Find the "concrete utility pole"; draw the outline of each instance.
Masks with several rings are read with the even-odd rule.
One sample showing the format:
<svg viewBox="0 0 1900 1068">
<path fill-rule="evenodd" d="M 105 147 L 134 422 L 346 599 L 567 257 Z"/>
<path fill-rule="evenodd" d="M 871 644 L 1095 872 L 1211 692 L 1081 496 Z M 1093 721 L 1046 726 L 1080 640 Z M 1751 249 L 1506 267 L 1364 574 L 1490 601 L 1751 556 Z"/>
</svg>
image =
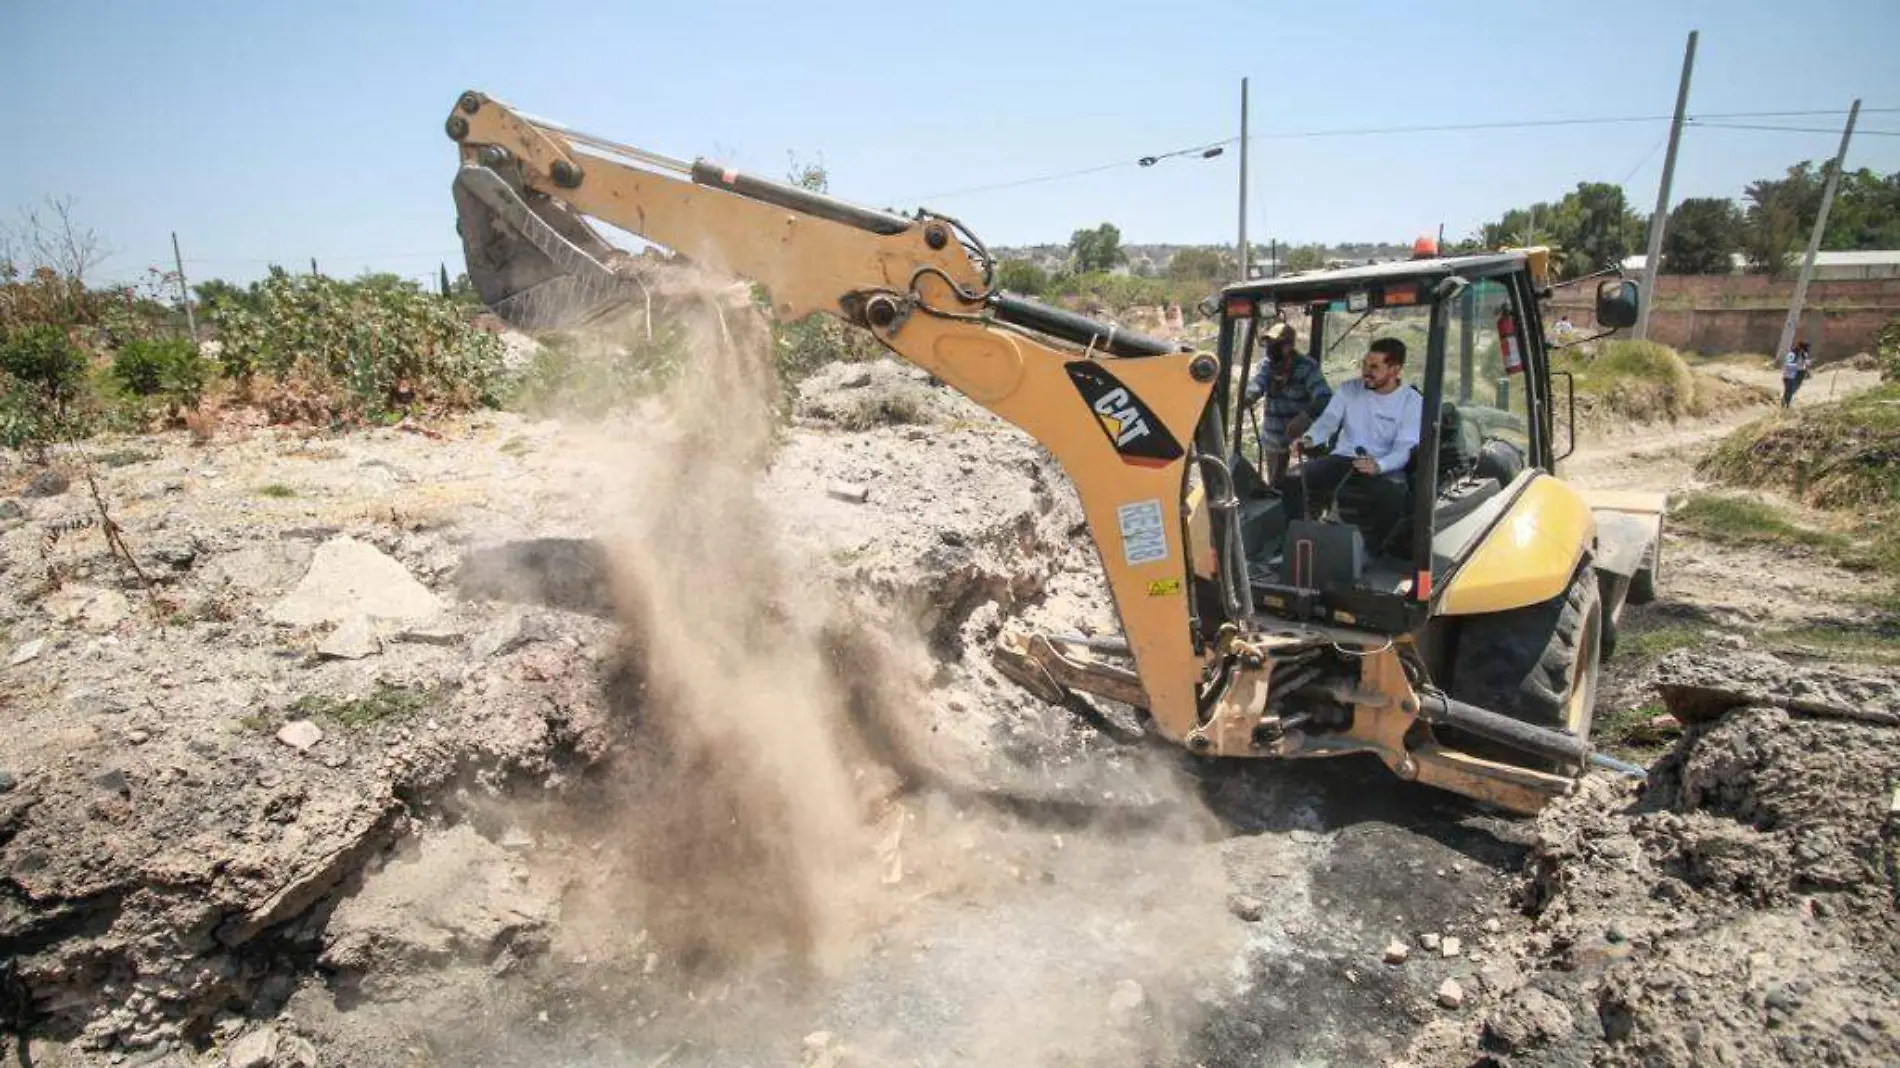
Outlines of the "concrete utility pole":
<svg viewBox="0 0 1900 1068">
<path fill-rule="evenodd" d="M 175 230 L 171 234 L 181 299 L 187 318 L 189 334 L 194 345 L 199 341 L 187 282 L 183 266 L 178 239 Z"/>
<path fill-rule="evenodd" d="M 1774 355 L 1778 358 L 1784 356 L 1791 346 L 1797 333 L 1806 293 L 1826 226 L 1829 212 L 1843 172 L 1845 159 L 1860 107 L 1862 101 L 1855 99 L 1852 104 L 1833 166 L 1825 184 L 1816 220 L 1806 248 L 1803 264 L 1797 280 L 1789 311 Z"/>
<path fill-rule="evenodd" d="M 1636 340 L 1646 340 L 1651 311 L 1655 302 L 1656 284 L 1660 266 L 1662 243 L 1666 224 L 1674 172 L 1685 116 L 1699 31 L 1691 31 L 1688 36 L 1676 103 L 1659 188 L 1656 206 L 1650 222 L 1646 248 L 1643 289 L 1638 319 L 1632 335 Z"/>
<path fill-rule="evenodd" d="M 1248 172 L 1248 79 L 1243 77 L 1241 86 L 1240 138 L 1239 149 L 1238 264 L 1240 280 L 1244 282 L 1249 278 L 1249 253 L 1247 228 Z"/>
</svg>

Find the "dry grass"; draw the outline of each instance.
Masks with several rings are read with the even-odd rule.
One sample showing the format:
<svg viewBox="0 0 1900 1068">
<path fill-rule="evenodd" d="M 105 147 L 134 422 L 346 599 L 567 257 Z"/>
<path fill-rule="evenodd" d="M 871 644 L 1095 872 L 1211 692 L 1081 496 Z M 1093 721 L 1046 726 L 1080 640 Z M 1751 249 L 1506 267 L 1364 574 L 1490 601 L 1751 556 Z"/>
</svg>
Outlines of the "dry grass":
<svg viewBox="0 0 1900 1068">
<path fill-rule="evenodd" d="M 1651 423 L 1692 418 L 1773 402 L 1772 393 L 1759 387 L 1740 384 L 1693 368 L 1677 351 L 1653 342 L 1618 341 L 1607 344 L 1592 358 L 1572 352 L 1557 353 L 1552 367 L 1575 375 L 1579 413 L 1585 421 L 1601 424 Z"/>
</svg>

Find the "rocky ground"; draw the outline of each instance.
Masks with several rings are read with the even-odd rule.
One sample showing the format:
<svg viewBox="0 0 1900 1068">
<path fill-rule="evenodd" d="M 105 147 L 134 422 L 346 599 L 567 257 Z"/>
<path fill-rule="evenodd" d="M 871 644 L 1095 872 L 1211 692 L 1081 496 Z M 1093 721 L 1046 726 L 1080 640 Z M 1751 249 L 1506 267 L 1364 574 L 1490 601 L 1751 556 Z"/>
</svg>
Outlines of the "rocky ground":
<svg viewBox="0 0 1900 1068">
<path fill-rule="evenodd" d="M 15 463 L 0 511 L 0 694 L 11 730 L 0 736 L 0 1017 L 19 1062 L 46 1065 L 828 1064 L 1882 1064 L 1896 1060 L 1894 678 L 1757 654 L 1731 709 L 1673 709 L 1686 728 L 1645 786 L 1600 775 L 1534 820 L 1509 819 L 1352 761 L 1207 766 L 1172 750 L 1122 744 L 1006 681 L 984 652 L 1003 627 L 1114 632 L 1079 512 L 1058 471 L 1027 440 L 912 372 L 884 363 L 830 367 L 809 383 L 750 509 L 689 516 L 696 473 L 642 474 L 691 452 L 653 434 L 654 412 L 610 424 L 566 425 L 499 415 L 338 435 L 233 427 L 205 446 L 178 433 L 97 444 L 46 472 Z M 1733 598 L 1735 560 L 1672 542 L 1692 580 L 1631 624 L 1689 613 L 1728 666 L 1766 620 Z M 621 537 L 674 516 L 711 554 L 702 571 L 659 560 L 701 610 L 629 619 Z M 815 691 L 834 692 L 849 722 L 812 721 L 878 759 L 835 766 L 792 733 Z M 1646 701 L 1710 661 L 1696 649 L 1624 669 L 1609 691 Z M 656 716 L 691 700 L 722 732 L 705 748 L 654 747 L 683 729 Z M 1671 469 L 1614 458 L 1581 473 L 1605 486 Z M 88 471 L 138 568 L 113 554 L 97 523 Z M 800 820 L 819 811 L 844 818 L 817 837 Z M 802 683 L 759 677 L 752 656 Z"/>
</svg>

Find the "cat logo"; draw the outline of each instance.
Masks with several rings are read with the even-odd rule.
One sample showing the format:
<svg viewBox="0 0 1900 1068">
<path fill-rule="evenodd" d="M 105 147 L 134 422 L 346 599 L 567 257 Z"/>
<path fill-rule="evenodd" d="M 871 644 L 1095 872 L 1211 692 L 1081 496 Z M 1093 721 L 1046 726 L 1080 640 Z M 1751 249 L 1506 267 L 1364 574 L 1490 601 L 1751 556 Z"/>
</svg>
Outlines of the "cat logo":
<svg viewBox="0 0 1900 1068">
<path fill-rule="evenodd" d="M 1065 364 L 1065 369 L 1084 400 L 1093 411 L 1107 438 L 1124 462 L 1138 466 L 1161 467 L 1181 457 L 1184 450 L 1141 400 L 1109 372 L 1095 362 L 1077 361 Z"/>
</svg>

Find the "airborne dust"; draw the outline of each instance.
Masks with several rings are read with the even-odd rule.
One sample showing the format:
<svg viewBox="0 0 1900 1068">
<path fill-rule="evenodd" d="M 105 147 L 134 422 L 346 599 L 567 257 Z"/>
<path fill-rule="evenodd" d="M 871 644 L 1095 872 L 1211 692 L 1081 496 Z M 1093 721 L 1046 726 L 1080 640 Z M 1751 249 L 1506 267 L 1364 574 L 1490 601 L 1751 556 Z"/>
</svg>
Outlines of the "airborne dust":
<svg viewBox="0 0 1900 1068">
<path fill-rule="evenodd" d="M 612 599 L 624 635 L 606 686 L 627 738 L 593 812 L 539 815 L 540 824 L 566 822 L 605 844 L 575 862 L 587 869 L 563 902 L 555 953 L 582 954 L 601 991 L 576 994 L 573 1029 L 607 1036 L 573 1050 L 569 1064 L 781 1064 L 1139 1064 L 1170 1060 L 1226 986 L 1239 941 L 1217 910 L 1225 885 L 1217 854 L 1204 848 L 1211 820 L 1161 762 L 1052 786 L 957 736 L 932 734 L 920 698 L 934 665 L 909 624 L 810 580 L 779 538 L 784 516 L 760 489 L 781 427 L 770 329 L 741 285 L 671 268 L 645 282 L 686 338 L 686 368 L 652 405 L 653 432 L 607 464 L 621 483 L 600 490 L 639 503 L 610 537 Z M 1111 800 L 1144 797 L 1135 811 Z"/>
</svg>

